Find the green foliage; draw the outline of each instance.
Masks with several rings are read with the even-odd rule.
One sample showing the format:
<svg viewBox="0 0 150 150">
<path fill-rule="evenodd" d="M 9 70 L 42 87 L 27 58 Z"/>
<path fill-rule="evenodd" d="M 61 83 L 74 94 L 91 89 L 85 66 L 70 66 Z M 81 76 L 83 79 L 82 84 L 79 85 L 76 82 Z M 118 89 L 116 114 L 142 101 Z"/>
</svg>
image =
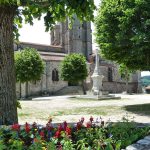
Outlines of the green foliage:
<svg viewBox="0 0 150 150">
<path fill-rule="evenodd" d="M 96 30 L 96 41 L 100 47 L 102 55 L 106 58 L 110 60 L 115 61 L 119 64 L 125 64 L 129 69 L 142 70 L 149 70 L 150 68 L 150 43 L 149 45 L 150 37 L 150 31 L 149 33 L 150 27 L 150 12 L 149 14 L 150 6 L 150 1 L 148 0 L 102 0 L 97 16 L 95 20 Z"/>
<path fill-rule="evenodd" d="M 149 132 L 150 128 L 148 127 L 141 128 L 136 126 L 137 125 L 133 122 L 128 122 L 130 121 L 126 118 L 124 116 L 122 122 L 113 123 L 112 126 L 109 126 L 108 130 L 111 134 L 113 139 L 114 139 L 115 143 L 117 142 L 121 147 L 122 148 L 124 148 L 140 139 L 144 138 Z M 117 144 L 116 145 L 117 147 Z"/>
<path fill-rule="evenodd" d="M 127 82 L 130 78 L 131 73 L 133 73 L 133 71 L 127 68 L 126 65 L 122 64 L 120 65 L 119 66 L 119 72 L 122 78 L 126 80 Z"/>
<path fill-rule="evenodd" d="M 9 9 L 13 6 L 19 7 L 16 11 L 16 16 L 14 22 L 14 29 L 16 37 L 17 39 L 19 35 L 18 30 L 22 25 L 23 17 L 24 16 L 26 24 L 27 23 L 31 23 L 29 24 L 33 25 L 33 19 L 36 18 L 37 18 L 39 21 L 43 13 L 44 17 L 44 19 L 45 23 L 44 23 L 46 27 L 46 31 L 48 31 L 56 22 L 57 21 L 64 21 L 66 18 L 66 16 L 70 18 L 70 22 L 71 22 L 75 19 L 74 18 L 75 13 L 79 19 L 83 21 L 87 20 L 88 21 L 93 20 L 94 16 L 93 17 L 93 13 L 95 9 L 94 0 L 75 0 L 71 1 L 65 0 L 42 0 L 38 1 L 30 0 L 0 0 L 0 5 L 7 6 L 11 7 L 7 9 Z"/>
<path fill-rule="evenodd" d="M 5 144 L 4 144 L 3 140 L 0 140 L 0 150 L 5 150 L 6 148 Z"/>
<path fill-rule="evenodd" d="M 135 123 L 133 122 L 129 122 L 130 121 L 126 118 L 125 118 L 120 122 L 110 124 L 106 127 L 102 126 L 98 126 L 94 124 L 90 124 L 91 126 L 86 127 L 81 124 L 79 126 L 79 121 L 78 123 L 79 127 L 75 126 L 69 127 L 68 124 L 66 128 L 61 124 L 62 125 L 57 127 L 59 128 L 54 127 L 50 122 L 46 127 L 39 127 L 35 122 L 34 124 L 30 126 L 27 122 L 24 126 L 20 127 L 20 125 L 16 124 L 12 125 L 11 127 L 3 126 L 0 130 L 0 149 L 3 150 L 7 149 L 16 150 L 14 149 L 20 150 L 24 149 L 25 150 L 36 150 L 34 149 L 40 150 L 44 149 L 51 150 L 61 149 L 66 150 L 119 150 L 126 147 L 127 146 L 144 137 L 149 134 L 150 128 L 150 127 L 145 127 L 141 128 L 137 127 Z"/>
<path fill-rule="evenodd" d="M 18 109 L 22 109 L 20 102 L 17 100 L 17 107 Z"/>
<path fill-rule="evenodd" d="M 142 86 L 149 86 L 150 84 L 150 76 L 144 76 L 140 78 L 142 79 L 141 80 Z"/>
<path fill-rule="evenodd" d="M 87 72 L 86 60 L 84 56 L 80 54 L 77 54 L 73 53 L 75 54 L 71 54 L 67 56 L 66 56 L 62 63 L 61 68 L 61 78 L 62 76 L 63 80 L 68 81 L 74 83 L 81 81 L 85 79 L 86 79 L 87 75 L 88 75 Z"/>
<path fill-rule="evenodd" d="M 40 57 L 40 56 L 36 50 L 32 48 L 25 48 L 24 50 L 16 52 L 15 55 L 15 61 L 16 75 L 17 81 L 19 81 L 23 83 L 25 82 L 32 81 L 40 80 L 41 77 L 44 71 L 44 63 Z"/>
</svg>

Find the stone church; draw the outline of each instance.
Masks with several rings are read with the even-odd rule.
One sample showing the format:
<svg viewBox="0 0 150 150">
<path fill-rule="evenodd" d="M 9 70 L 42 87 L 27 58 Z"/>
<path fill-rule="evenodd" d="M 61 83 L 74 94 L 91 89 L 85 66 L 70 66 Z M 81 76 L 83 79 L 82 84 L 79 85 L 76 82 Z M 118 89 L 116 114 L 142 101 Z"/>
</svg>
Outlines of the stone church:
<svg viewBox="0 0 150 150">
<path fill-rule="evenodd" d="M 33 83 L 29 83 L 28 86 L 24 84 L 17 83 L 17 97 L 25 97 L 28 89 L 28 96 L 41 95 L 48 95 L 59 94 L 59 90 L 63 95 L 63 90 L 68 87 L 68 83 L 60 78 L 60 66 L 61 62 L 67 54 L 74 53 L 81 53 L 86 57 L 87 61 L 87 65 L 89 73 L 89 76 L 86 81 L 87 90 L 91 90 L 92 81 L 90 77 L 94 69 L 94 61 L 90 61 L 94 59 L 94 51 L 92 48 L 92 35 L 91 24 L 92 23 L 88 22 L 80 23 L 76 17 L 71 29 L 69 27 L 69 20 L 63 23 L 57 23 L 51 33 L 50 45 L 45 45 L 30 43 L 21 42 L 20 44 L 15 46 L 16 50 L 25 48 L 26 47 L 31 47 L 37 49 L 42 58 L 45 62 L 46 66 L 45 71 L 40 81 Z M 118 65 L 109 61 L 104 60 L 100 58 L 99 66 L 101 71 L 104 76 L 103 83 L 103 91 L 107 91 L 110 93 L 119 93 L 124 92 L 126 88 L 125 81 L 121 77 L 118 72 Z M 134 93 L 138 92 L 140 87 L 139 83 L 140 73 L 136 73 L 131 75 L 129 83 L 129 91 Z"/>
</svg>

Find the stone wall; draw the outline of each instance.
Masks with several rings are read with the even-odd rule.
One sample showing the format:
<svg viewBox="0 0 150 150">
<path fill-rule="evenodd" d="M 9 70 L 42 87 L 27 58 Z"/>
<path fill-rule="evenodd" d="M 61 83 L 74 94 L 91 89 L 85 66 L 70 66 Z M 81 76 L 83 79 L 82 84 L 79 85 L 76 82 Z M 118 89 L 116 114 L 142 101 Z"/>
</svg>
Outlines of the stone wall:
<svg viewBox="0 0 150 150">
<path fill-rule="evenodd" d="M 125 91 L 126 91 L 126 81 L 123 79 L 121 77 L 118 71 L 118 65 L 111 63 L 100 63 L 100 74 L 102 74 L 104 76 L 103 81 L 103 91 L 108 91 L 110 93 L 121 93 Z M 141 92 L 141 87 L 138 81 L 139 81 L 140 76 L 140 72 L 136 72 L 136 73 L 131 74 L 130 79 L 128 85 L 128 92 L 132 93 L 136 93 Z M 87 79 L 87 82 L 88 90 L 91 90 L 92 86 L 92 81 L 91 76 L 93 73 L 95 66 L 94 64 L 88 64 L 88 69 L 89 75 Z M 109 77 L 108 68 L 111 68 L 112 70 L 112 81 L 109 81 Z"/>
<path fill-rule="evenodd" d="M 60 77 L 60 61 L 47 61 L 46 63 L 46 67 L 43 75 L 40 81 L 32 82 L 29 83 L 28 86 L 28 96 L 37 96 L 48 95 L 52 95 L 57 91 L 69 85 L 68 84 L 66 81 L 62 81 Z M 25 84 L 21 84 L 21 86 L 18 82 L 17 85 L 17 95 L 18 99 L 21 95 L 21 97 L 26 97 L 26 87 L 27 85 Z M 55 69 L 57 69 L 59 73 L 59 81 L 52 81 L 52 71 Z"/>
<path fill-rule="evenodd" d="M 123 82 L 112 82 L 104 81 L 103 84 L 103 90 L 105 91 L 109 91 L 109 93 L 123 93 L 121 92 L 126 91 L 126 84 Z M 135 82 L 130 82 L 128 85 L 128 92 L 131 93 L 137 93 L 138 91 L 138 86 L 136 82 L 134 83 Z"/>
</svg>

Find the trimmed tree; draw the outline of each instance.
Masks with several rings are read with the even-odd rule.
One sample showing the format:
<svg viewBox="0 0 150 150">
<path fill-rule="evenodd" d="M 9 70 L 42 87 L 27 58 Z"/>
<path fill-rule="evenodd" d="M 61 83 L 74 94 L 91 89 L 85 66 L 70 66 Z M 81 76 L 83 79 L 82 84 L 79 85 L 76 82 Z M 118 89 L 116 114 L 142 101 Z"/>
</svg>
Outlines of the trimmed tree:
<svg viewBox="0 0 150 150">
<path fill-rule="evenodd" d="M 83 91 L 85 95 L 86 93 L 84 85 L 84 81 L 86 78 L 88 74 L 87 70 L 86 61 L 85 57 L 83 55 L 74 53 L 73 54 L 67 55 L 63 61 L 61 67 L 61 75 L 62 79 L 71 83 L 77 83 L 81 81 L 82 83 Z"/>
<path fill-rule="evenodd" d="M 93 12 L 95 8 L 94 1 L 92 0 L 72 0 L 74 1 L 67 0 L 63 0 L 59 1 L 55 0 L 0 0 L 0 124 L 10 124 L 18 122 L 16 102 L 16 81 L 14 65 L 14 48 L 13 50 L 14 35 L 18 38 L 18 28 L 22 26 L 23 16 L 24 16 L 26 24 L 27 23 L 33 24 L 33 19 L 36 18 L 40 20 L 43 13 L 44 15 L 45 25 L 47 31 L 54 25 L 56 21 L 62 21 L 68 16 L 72 21 L 75 13 L 79 19 L 85 21 L 83 20 L 88 20 L 88 21 L 93 19 Z"/>
<path fill-rule="evenodd" d="M 123 65 L 125 64 L 120 64 L 119 68 L 119 72 L 121 76 L 121 78 L 125 80 L 126 84 L 126 93 L 128 93 L 128 86 L 131 74 L 134 72 L 126 67 L 128 66 Z"/>
<path fill-rule="evenodd" d="M 42 75 L 44 71 L 44 63 L 36 49 L 30 48 L 26 48 L 23 50 L 19 51 L 15 53 L 15 61 L 16 77 L 17 81 L 21 81 L 19 82 L 24 83 L 26 82 L 26 94 L 28 97 L 28 82 L 40 80 Z"/>
<path fill-rule="evenodd" d="M 96 41 L 98 44 L 101 50 L 102 55 L 107 59 L 117 62 L 119 64 L 125 64 L 129 69 L 140 70 L 150 70 L 150 14 L 150 1 L 148 0 L 102 0 L 97 16 L 95 20 L 96 30 Z"/>
</svg>

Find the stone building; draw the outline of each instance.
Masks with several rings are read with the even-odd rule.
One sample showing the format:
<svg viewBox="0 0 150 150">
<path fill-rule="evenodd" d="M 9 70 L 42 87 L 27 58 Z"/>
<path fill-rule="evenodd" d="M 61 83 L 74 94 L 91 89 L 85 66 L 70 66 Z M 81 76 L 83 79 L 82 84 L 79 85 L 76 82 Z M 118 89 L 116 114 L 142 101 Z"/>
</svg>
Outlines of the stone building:
<svg viewBox="0 0 150 150">
<path fill-rule="evenodd" d="M 18 49 L 22 49 L 26 47 L 29 47 L 36 48 L 45 62 L 46 64 L 45 72 L 42 77 L 41 80 L 34 83 L 29 83 L 28 88 L 26 84 L 17 84 L 17 93 L 18 97 L 25 97 L 26 95 L 26 90 L 28 89 L 29 96 L 38 95 L 42 95 L 46 94 L 48 95 L 52 95 L 59 92 L 63 93 L 63 90 L 68 87 L 68 83 L 66 81 L 62 81 L 60 77 L 60 66 L 61 62 L 67 54 L 74 53 L 79 53 L 83 54 L 86 58 L 87 60 L 87 64 L 89 72 L 89 76 L 87 79 L 87 86 L 89 90 L 90 90 L 92 83 L 90 76 L 92 73 L 94 69 L 94 63 L 89 62 L 90 58 L 91 55 L 93 51 L 92 48 L 92 35 L 91 24 L 92 23 L 88 22 L 80 23 L 75 17 L 75 20 L 73 24 L 71 30 L 69 27 L 69 20 L 66 20 L 66 22 L 57 24 L 50 34 L 51 34 L 50 45 L 45 45 L 29 43 L 22 42 L 15 48 Z M 118 72 L 118 66 L 115 64 L 111 62 L 101 59 L 100 60 L 100 66 L 101 71 L 104 76 L 103 83 L 103 90 L 112 93 L 119 93 L 125 91 L 125 82 L 121 77 Z M 140 77 L 140 73 L 136 73 L 131 76 L 129 84 L 129 91 L 132 92 L 138 92 L 139 88 L 139 84 L 138 82 Z"/>
</svg>

